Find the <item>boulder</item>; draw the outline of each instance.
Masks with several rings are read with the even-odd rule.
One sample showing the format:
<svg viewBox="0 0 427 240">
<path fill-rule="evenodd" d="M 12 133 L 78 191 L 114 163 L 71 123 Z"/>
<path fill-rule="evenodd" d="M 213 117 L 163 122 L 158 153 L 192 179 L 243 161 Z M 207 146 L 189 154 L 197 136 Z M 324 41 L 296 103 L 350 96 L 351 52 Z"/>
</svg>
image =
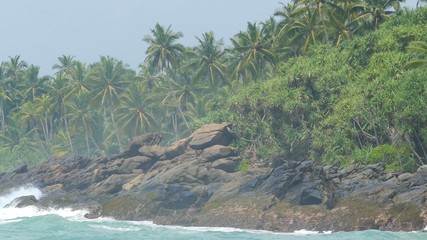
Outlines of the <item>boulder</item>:
<svg viewBox="0 0 427 240">
<path fill-rule="evenodd" d="M 119 169 L 119 173 L 125 174 L 127 173 L 131 173 L 134 171 L 132 170 L 139 169 L 148 170 L 155 162 L 156 161 L 152 158 L 144 156 L 136 156 L 132 157 L 125 159 Z"/>
<path fill-rule="evenodd" d="M 226 145 L 230 144 L 233 139 L 233 136 L 229 129 L 231 128 L 231 123 L 223 123 L 219 124 L 214 124 L 206 125 L 200 128 L 193 133 L 189 145 L 192 149 L 199 150 L 215 145 Z"/>
<path fill-rule="evenodd" d="M 10 203 L 7 205 L 6 206 L 6 207 L 10 207 L 23 208 L 29 206 L 36 206 L 38 203 L 38 201 L 34 195 L 30 195 L 26 196 L 22 196 L 15 199 Z"/>
<path fill-rule="evenodd" d="M 227 158 L 222 158 L 215 161 L 211 164 L 211 168 L 218 169 L 222 170 L 229 173 L 235 172 L 238 164 L 241 159 L 240 157 L 231 157 Z"/>
<path fill-rule="evenodd" d="M 130 144 L 129 150 L 125 152 L 125 156 L 131 157 L 137 155 L 138 155 L 138 149 L 139 149 L 143 146 L 151 146 L 160 144 L 162 137 L 160 134 L 156 133 L 149 133 L 134 137 Z"/>
<path fill-rule="evenodd" d="M 28 167 L 27 165 L 23 165 L 18 167 L 14 170 L 13 171 L 14 173 L 19 174 L 28 172 Z"/>
<path fill-rule="evenodd" d="M 238 150 L 236 148 L 228 147 L 230 146 L 216 145 L 211 146 L 211 147 L 204 149 L 201 155 L 201 159 L 202 157 L 205 161 L 212 162 L 218 159 L 223 158 L 234 156 L 236 156 L 238 154 Z"/>
<path fill-rule="evenodd" d="M 164 155 L 165 155 L 166 151 L 167 150 L 163 147 L 158 145 L 151 145 L 147 146 L 145 145 L 140 148 L 139 149 L 138 151 L 141 156 L 144 156 L 155 159 L 158 159 Z"/>
<path fill-rule="evenodd" d="M 317 188 L 313 187 L 314 188 L 307 188 L 302 191 L 300 201 L 300 205 L 314 205 L 322 203 L 322 194 Z"/>
<path fill-rule="evenodd" d="M 164 158 L 169 160 L 179 156 L 185 153 L 185 151 L 188 146 L 191 139 L 190 136 L 189 138 L 185 138 L 175 142 L 170 146 L 166 148 L 165 149 Z"/>
<path fill-rule="evenodd" d="M 144 174 L 139 174 L 138 176 L 128 182 L 124 184 L 123 183 L 122 189 L 126 190 L 127 191 L 131 190 L 133 188 L 138 186 L 143 182 L 144 178 Z"/>
</svg>

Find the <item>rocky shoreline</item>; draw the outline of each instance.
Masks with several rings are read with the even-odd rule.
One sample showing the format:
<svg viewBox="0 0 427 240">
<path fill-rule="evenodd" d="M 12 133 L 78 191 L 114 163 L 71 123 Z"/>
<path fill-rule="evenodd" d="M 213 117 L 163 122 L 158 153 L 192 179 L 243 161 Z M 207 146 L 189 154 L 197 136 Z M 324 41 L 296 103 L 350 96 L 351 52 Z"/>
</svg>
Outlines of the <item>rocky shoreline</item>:
<svg viewBox="0 0 427 240">
<path fill-rule="evenodd" d="M 0 194 L 13 188 L 27 184 L 32 184 L 40 189 L 44 195 L 38 200 L 31 196 L 15 200 L 19 208 L 28 205 L 36 205 L 40 207 L 69 207 L 91 209 L 86 217 L 91 218 L 106 216 L 124 220 L 151 220 L 159 224 L 169 224 L 191 226 L 233 227 L 288 232 L 301 229 L 316 230 L 346 231 L 372 229 L 399 231 L 423 230 L 427 224 L 427 166 L 421 166 L 416 173 L 407 173 L 401 174 L 386 172 L 384 166 L 380 164 L 362 166 L 356 165 L 345 168 L 325 166 L 309 161 L 292 161 L 276 156 L 274 167 L 256 168 L 241 172 L 235 170 L 241 159 L 237 150 L 229 145 L 233 139 L 229 123 L 205 125 L 190 136 L 167 147 L 160 146 L 161 136 L 157 134 L 147 134 L 135 138 L 127 151 L 111 157 L 90 159 L 82 157 L 58 158 L 49 160 L 33 167 L 23 166 L 7 173 L 0 173 Z"/>
</svg>

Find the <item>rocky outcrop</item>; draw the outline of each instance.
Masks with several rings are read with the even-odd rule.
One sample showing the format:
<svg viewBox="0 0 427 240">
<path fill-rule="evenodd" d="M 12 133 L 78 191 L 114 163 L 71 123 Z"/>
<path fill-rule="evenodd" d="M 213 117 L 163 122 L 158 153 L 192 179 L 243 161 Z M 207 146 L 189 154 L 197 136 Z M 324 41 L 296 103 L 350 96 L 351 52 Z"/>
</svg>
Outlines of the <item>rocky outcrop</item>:
<svg viewBox="0 0 427 240">
<path fill-rule="evenodd" d="M 244 172 L 236 172 L 236 168 L 241 160 L 238 150 L 228 145 L 234 140 L 230 123 L 206 125 L 197 130 L 190 136 L 167 146 L 160 146 L 161 136 L 154 133 L 136 137 L 125 152 L 110 157 L 89 159 L 82 157 L 51 159 L 35 167 L 22 167 L 8 173 L 0 174 L 0 192 L 16 186 L 31 183 L 41 189 L 44 194 L 37 202 L 31 202 L 31 198 L 26 198 L 26 205 L 34 204 L 44 207 L 62 207 L 87 208 L 91 211 L 85 217 L 92 218 L 106 216 L 130 220 L 152 220 L 157 223 L 188 225 L 234 227 L 280 231 L 292 231 L 301 229 L 342 231 L 361 229 L 407 230 L 422 230 L 427 224 L 427 167 L 423 166 L 415 173 L 407 173 L 399 174 L 385 171 L 383 164 L 362 166 L 356 165 L 344 168 L 333 166 L 323 166 L 312 161 L 289 161 L 276 155 L 271 167 L 250 169 Z M 22 203 L 21 198 L 14 203 Z"/>
</svg>

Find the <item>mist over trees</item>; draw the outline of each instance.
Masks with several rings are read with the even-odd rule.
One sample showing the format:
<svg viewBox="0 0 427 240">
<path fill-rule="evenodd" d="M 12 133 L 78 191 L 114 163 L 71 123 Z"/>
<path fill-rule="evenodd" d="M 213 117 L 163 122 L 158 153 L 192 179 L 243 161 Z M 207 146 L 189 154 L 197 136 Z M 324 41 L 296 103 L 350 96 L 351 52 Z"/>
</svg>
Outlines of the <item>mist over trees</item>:
<svg viewBox="0 0 427 240">
<path fill-rule="evenodd" d="M 400 9 L 400 1 L 367 0 L 337 1 L 320 1 L 307 0 L 278 5 L 279 9 L 265 22 L 247 22 L 247 28 L 236 34 L 227 45 L 211 31 L 197 37 L 198 45 L 189 47 L 178 43 L 183 34 L 170 26 L 158 24 L 142 39 L 148 43 L 145 60 L 137 70 L 131 69 L 120 60 L 110 56 L 101 56 L 96 63 L 86 63 L 71 56 L 61 55 L 52 69 L 56 72 L 51 76 L 40 76 L 39 67 L 26 62 L 19 56 L 12 56 L 0 63 L 0 151 L 2 155 L 0 169 L 7 169 L 25 163 L 33 163 L 46 158 L 73 155 L 93 156 L 114 154 L 122 150 L 134 136 L 149 132 L 162 132 L 165 145 L 188 135 L 203 123 L 232 121 L 237 138 L 235 145 L 241 149 L 246 164 L 257 165 L 269 164 L 272 155 L 280 154 L 286 159 L 322 161 L 329 164 L 374 163 L 382 162 L 392 169 L 412 170 L 416 166 L 427 163 L 427 98 L 426 94 L 427 58 L 427 11 L 424 7 L 412 11 Z"/>
</svg>

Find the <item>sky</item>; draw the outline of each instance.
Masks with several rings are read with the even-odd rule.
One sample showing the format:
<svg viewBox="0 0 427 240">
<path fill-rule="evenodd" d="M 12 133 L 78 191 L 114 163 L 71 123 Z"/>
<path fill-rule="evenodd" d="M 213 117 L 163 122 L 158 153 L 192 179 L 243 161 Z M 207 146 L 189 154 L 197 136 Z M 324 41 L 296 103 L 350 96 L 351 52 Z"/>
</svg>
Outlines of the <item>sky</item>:
<svg viewBox="0 0 427 240">
<path fill-rule="evenodd" d="M 10 56 L 20 55 L 24 61 L 41 67 L 41 74 L 51 74 L 53 65 L 58 62 L 58 57 L 65 55 L 72 55 L 77 59 L 87 63 L 92 63 L 98 61 L 100 56 L 105 55 L 112 56 L 130 65 L 131 69 L 137 69 L 138 65 L 144 61 L 147 44 L 142 41 L 143 37 L 150 34 L 150 30 L 158 23 L 166 27 L 170 25 L 173 31 L 181 31 L 185 36 L 178 42 L 188 46 L 196 46 L 197 42 L 195 36 L 200 37 L 204 32 L 213 31 L 217 38 L 223 38 L 227 44 L 229 38 L 240 31 L 245 29 L 248 21 L 263 21 L 269 18 L 280 5 L 278 0 L 131 0 L 15 0 L 11 1 L 1 0 L 0 17 L 0 61 L 8 61 Z"/>
<path fill-rule="evenodd" d="M 10 56 L 20 55 L 27 63 L 36 65 L 41 67 L 41 75 L 53 73 L 52 67 L 61 55 L 70 55 L 81 61 L 91 63 L 98 61 L 100 56 L 110 56 L 121 60 L 135 70 L 144 61 L 147 44 L 142 41 L 143 37 L 150 34 L 150 30 L 158 23 L 166 27 L 170 25 L 173 31 L 180 31 L 185 35 L 179 42 L 186 46 L 197 46 L 196 36 L 200 37 L 204 32 L 213 31 L 217 38 L 222 38 L 227 45 L 231 37 L 240 31 L 246 30 L 247 22 L 260 22 L 268 19 L 281 6 L 278 2 L 288 2 L 289 0 L 161 0 L 15 0 L 0 0 L 1 5 L 0 12 L 0 61 L 8 61 Z M 415 5 L 416 0 L 407 0 L 407 5 Z"/>
</svg>

